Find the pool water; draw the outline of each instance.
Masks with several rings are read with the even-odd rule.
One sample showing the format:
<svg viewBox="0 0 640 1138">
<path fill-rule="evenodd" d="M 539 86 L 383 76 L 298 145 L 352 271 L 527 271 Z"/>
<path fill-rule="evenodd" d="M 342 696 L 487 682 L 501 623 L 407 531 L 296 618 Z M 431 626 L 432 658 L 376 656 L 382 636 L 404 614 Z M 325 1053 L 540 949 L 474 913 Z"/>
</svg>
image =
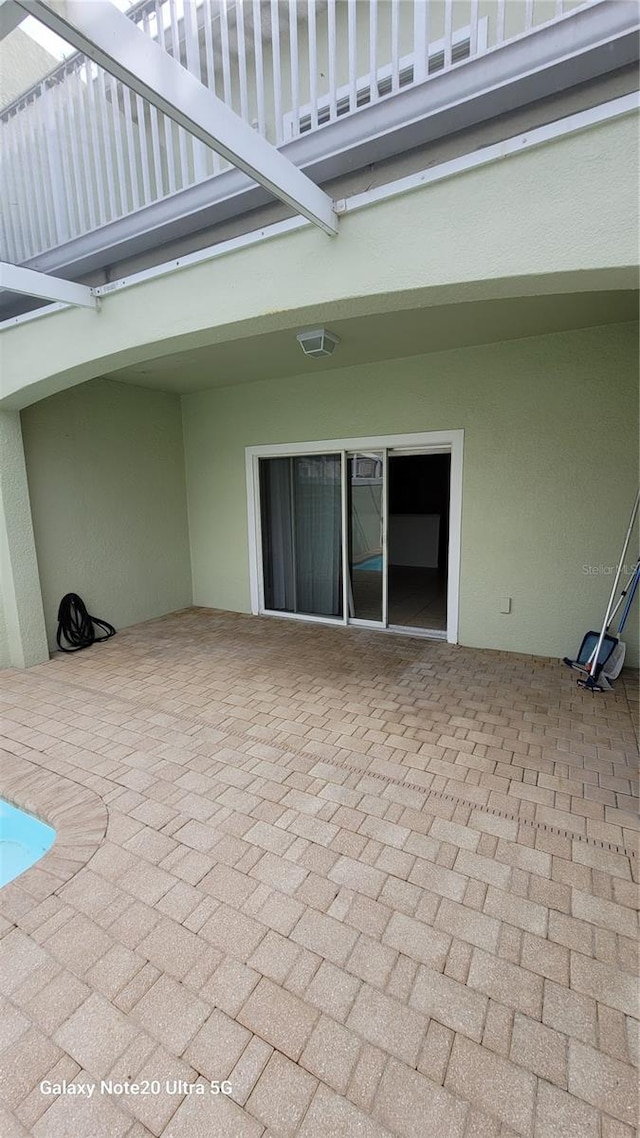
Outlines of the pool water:
<svg viewBox="0 0 640 1138">
<path fill-rule="evenodd" d="M 354 565 L 354 569 L 360 570 L 382 572 L 382 555 L 376 555 Z"/>
<path fill-rule="evenodd" d="M 41 858 L 53 844 L 55 837 L 54 829 L 33 816 L 0 799 L 0 888 L 16 878 Z"/>
</svg>

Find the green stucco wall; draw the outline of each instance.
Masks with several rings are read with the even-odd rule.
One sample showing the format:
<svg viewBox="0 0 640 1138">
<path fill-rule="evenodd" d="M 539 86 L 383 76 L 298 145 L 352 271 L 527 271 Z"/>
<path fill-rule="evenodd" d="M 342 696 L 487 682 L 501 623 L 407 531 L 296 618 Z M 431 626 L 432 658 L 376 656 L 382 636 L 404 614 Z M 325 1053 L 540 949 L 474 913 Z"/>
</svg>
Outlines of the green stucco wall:
<svg viewBox="0 0 640 1138">
<path fill-rule="evenodd" d="M 91 612 L 108 620 L 118 628 L 185 607 L 192 601 L 186 510 L 183 449 L 179 399 L 175 396 L 100 379 L 51 397 L 22 412 L 23 437 L 36 546 L 49 643 L 54 646 L 58 603 L 66 592 L 78 592 Z"/>
<path fill-rule="evenodd" d="M 637 475 L 637 325 L 623 324 L 439 353 L 314 375 L 312 361 L 298 377 L 212 390 L 182 397 L 194 595 L 194 603 L 239 611 L 250 610 L 244 449 L 247 445 L 463 428 L 465 432 L 459 641 L 464 644 L 553 656 L 575 653 L 584 630 L 598 624 L 612 580 L 606 573 L 584 569 L 615 564 L 635 490 Z M 513 597 L 511 615 L 498 613 L 500 597 Z M 638 660 L 637 642 L 629 635 L 630 661 Z"/>
</svg>

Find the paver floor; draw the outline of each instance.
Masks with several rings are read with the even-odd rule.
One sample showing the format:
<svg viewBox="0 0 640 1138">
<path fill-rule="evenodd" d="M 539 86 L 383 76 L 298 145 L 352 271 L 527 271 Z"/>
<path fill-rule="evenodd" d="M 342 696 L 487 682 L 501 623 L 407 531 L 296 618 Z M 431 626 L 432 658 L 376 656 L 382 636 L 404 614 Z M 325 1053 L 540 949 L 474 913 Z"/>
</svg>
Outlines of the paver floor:
<svg viewBox="0 0 640 1138">
<path fill-rule="evenodd" d="M 638 1054 L 636 746 L 629 681 L 598 697 L 585 696 L 559 662 L 377 634 L 193 609 L 123 631 L 105 645 L 23 672 L 2 673 L 0 741 L 4 792 L 21 805 L 55 802 L 61 842 L 38 864 L 3 890 L 0 950 L 2 1134 L 40 1138 L 333 1138 L 631 1138 L 636 1123 Z"/>
</svg>

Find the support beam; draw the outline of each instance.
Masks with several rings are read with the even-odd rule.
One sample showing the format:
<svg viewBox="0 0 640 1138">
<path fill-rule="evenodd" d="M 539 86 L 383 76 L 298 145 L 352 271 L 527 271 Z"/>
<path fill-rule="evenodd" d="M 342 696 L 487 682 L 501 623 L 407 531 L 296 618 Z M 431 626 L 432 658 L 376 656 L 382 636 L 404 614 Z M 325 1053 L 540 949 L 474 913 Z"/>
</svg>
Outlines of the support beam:
<svg viewBox="0 0 640 1138">
<path fill-rule="evenodd" d="M 0 262 L 0 287 L 15 293 L 19 293 L 76 306 L 97 309 L 98 301 L 92 290 L 87 286 L 4 262 Z"/>
<path fill-rule="evenodd" d="M 26 17 L 27 13 L 23 10 L 12 0 L 0 0 L 0 41 L 10 34 Z"/>
<path fill-rule="evenodd" d="M 32 520 L 19 412 L 0 411 L 0 562 L 0 669 L 7 667 L 23 668 L 46 662 L 49 656 Z"/>
<path fill-rule="evenodd" d="M 93 0 L 92 4 L 78 0 L 16 0 L 20 6 L 190 133 L 251 177 L 278 198 L 332 236 L 337 232 L 337 219 L 331 199 L 313 182 L 233 111 L 107 0 Z"/>
</svg>

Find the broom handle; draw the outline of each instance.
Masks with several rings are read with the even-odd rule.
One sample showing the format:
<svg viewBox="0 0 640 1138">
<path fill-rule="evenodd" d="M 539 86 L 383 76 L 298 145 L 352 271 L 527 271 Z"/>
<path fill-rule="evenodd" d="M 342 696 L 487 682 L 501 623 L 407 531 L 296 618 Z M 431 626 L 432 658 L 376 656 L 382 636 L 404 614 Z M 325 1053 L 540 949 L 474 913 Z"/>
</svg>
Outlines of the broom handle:
<svg viewBox="0 0 640 1138">
<path fill-rule="evenodd" d="M 634 576 L 632 581 L 623 595 L 623 598 L 628 593 L 624 609 L 620 619 L 617 632 L 619 636 L 624 628 L 640 579 L 640 558 L 634 572 Z"/>
<path fill-rule="evenodd" d="M 622 590 L 616 603 L 609 616 L 609 620 L 606 631 L 607 631 L 613 622 L 619 610 L 624 603 L 630 588 L 632 587 L 640 569 L 640 558 L 634 568 L 626 584 Z M 622 630 L 618 627 L 618 633 Z"/>
<path fill-rule="evenodd" d="M 640 489 L 634 503 L 628 528 L 625 538 L 620 558 L 605 617 L 596 647 L 590 662 L 590 674 L 595 673 L 599 655 L 611 617 L 611 613 L 629 543 L 640 503 Z"/>
</svg>

